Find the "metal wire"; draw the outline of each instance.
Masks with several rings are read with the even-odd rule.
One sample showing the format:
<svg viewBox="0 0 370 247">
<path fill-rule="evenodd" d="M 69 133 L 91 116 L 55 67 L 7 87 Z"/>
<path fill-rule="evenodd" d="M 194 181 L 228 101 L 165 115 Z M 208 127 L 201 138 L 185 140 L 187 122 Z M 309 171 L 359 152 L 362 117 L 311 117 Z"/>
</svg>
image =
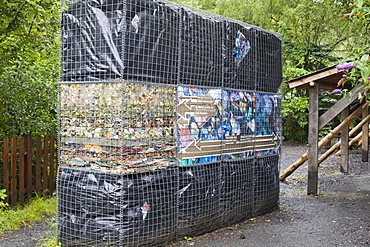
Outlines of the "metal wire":
<svg viewBox="0 0 370 247">
<path fill-rule="evenodd" d="M 281 99 L 277 91 L 282 78 L 281 41 L 278 34 L 247 24 L 183 5 L 147 0 L 80 0 L 76 1 L 61 1 L 67 6 L 62 15 L 62 29 L 63 37 L 62 54 L 63 76 L 60 85 L 60 133 L 59 137 L 60 165 L 58 184 L 58 203 L 59 241 L 65 246 L 152 246 L 174 240 L 180 236 L 200 234 L 272 210 L 277 206 L 279 191 L 278 173 L 281 141 Z"/>
</svg>

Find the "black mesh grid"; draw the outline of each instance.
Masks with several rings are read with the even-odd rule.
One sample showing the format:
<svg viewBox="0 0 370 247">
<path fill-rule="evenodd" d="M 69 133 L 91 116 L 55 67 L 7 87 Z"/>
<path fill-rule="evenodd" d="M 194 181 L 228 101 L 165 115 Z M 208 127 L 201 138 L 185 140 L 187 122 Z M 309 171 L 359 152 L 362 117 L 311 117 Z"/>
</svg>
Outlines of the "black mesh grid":
<svg viewBox="0 0 370 247">
<path fill-rule="evenodd" d="M 220 225 L 228 225 L 253 216 L 252 211 L 254 207 L 253 173 L 255 158 L 251 158 L 249 159 L 243 159 L 232 161 L 224 162 L 221 167 L 222 170 L 221 175 L 220 202 Z"/>
<path fill-rule="evenodd" d="M 253 215 L 258 215 L 269 212 L 277 207 L 277 204 L 279 200 L 279 155 L 271 155 L 273 156 L 259 157 L 257 158 L 255 163 L 254 170 L 254 200 Z"/>
<path fill-rule="evenodd" d="M 280 85 L 282 81 L 282 45 L 281 40 L 271 33 L 267 33 L 260 30 L 256 30 L 256 44 L 258 44 L 256 47 L 255 67 L 256 77 L 255 75 L 256 91 L 273 92 L 277 92 Z"/>
<path fill-rule="evenodd" d="M 220 183 L 219 179 L 220 171 L 220 163 L 212 163 L 199 166 L 193 166 L 179 167 L 179 190 L 178 197 L 179 195 L 178 228 L 178 235 L 183 236 L 195 235 L 201 232 L 206 232 L 217 228 L 219 219 L 219 206 L 220 188 L 219 190 Z"/>
<path fill-rule="evenodd" d="M 99 172 L 78 170 L 71 168 L 62 168 L 58 184 L 58 203 L 60 240 L 64 246 L 133 246 L 138 244 L 150 246 L 175 238 L 177 201 L 176 192 L 177 170 L 171 169 L 123 176 Z"/>
<path fill-rule="evenodd" d="M 120 230 L 123 226 L 123 221 L 121 211 L 121 198 L 119 195 L 123 193 L 123 189 L 124 185 L 119 176 L 111 174 L 97 173 L 93 171 L 81 171 L 65 168 L 60 172 L 57 186 L 58 192 L 58 216 L 59 239 L 63 246 L 91 246 L 95 245 L 102 246 L 107 243 L 111 246 L 118 246 L 120 243 Z"/>
<path fill-rule="evenodd" d="M 247 28 L 238 23 L 224 21 L 225 30 L 225 34 L 226 38 L 225 41 L 224 78 L 225 78 L 224 87 L 229 88 L 233 88 L 247 90 L 256 90 L 256 80 L 255 69 L 256 67 L 255 60 L 258 55 L 256 47 L 257 47 L 256 38 L 256 31 L 254 28 L 248 27 Z M 240 54 L 236 54 L 236 39 L 240 39 L 245 37 L 247 48 L 246 52 L 239 51 Z M 239 60 L 235 57 L 239 56 Z"/>
<path fill-rule="evenodd" d="M 58 207 L 59 239 L 63 246 L 156 246 L 183 236 L 201 234 L 274 209 L 278 204 L 279 183 L 278 178 L 281 126 L 281 98 L 276 92 L 281 82 L 281 41 L 275 34 L 257 27 L 183 5 L 149 0 L 111 0 L 105 1 L 77 0 L 64 2 L 67 8 L 63 13 L 62 25 L 63 39 L 62 54 L 63 76 L 60 85 L 60 133 L 59 137 L 60 165 L 58 184 Z"/>
<path fill-rule="evenodd" d="M 163 3 L 151 1 L 136 1 L 132 0 L 126 2 L 126 33 L 124 36 L 125 41 L 124 52 L 124 59 L 125 69 L 123 77 L 130 79 L 132 78 L 144 81 L 153 81 L 171 84 L 176 84 L 178 75 L 178 64 L 180 21 L 180 15 L 178 10 L 165 5 Z"/>
<path fill-rule="evenodd" d="M 223 40 L 223 29 L 222 22 L 214 20 L 214 19 L 196 14 L 190 11 L 182 10 L 181 54 L 180 75 L 179 84 L 217 87 L 221 87 L 223 80 L 223 72 L 222 68 L 223 58 L 222 44 Z"/>
</svg>

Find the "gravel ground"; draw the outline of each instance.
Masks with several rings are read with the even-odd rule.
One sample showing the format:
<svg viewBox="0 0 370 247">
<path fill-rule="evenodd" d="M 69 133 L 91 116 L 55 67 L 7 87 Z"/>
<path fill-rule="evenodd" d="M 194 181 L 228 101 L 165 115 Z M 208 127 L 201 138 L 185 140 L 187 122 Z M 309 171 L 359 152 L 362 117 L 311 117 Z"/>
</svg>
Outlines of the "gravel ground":
<svg viewBox="0 0 370 247">
<path fill-rule="evenodd" d="M 370 246 L 370 164 L 361 161 L 361 150 L 351 150 L 350 161 L 350 171 L 347 176 L 339 172 L 340 157 L 332 155 L 321 164 L 319 171 L 319 196 L 307 196 L 307 161 L 280 185 L 280 202 L 279 209 L 267 214 L 209 233 L 171 244 L 166 247 L 189 246 L 233 247 L 244 246 L 347 246 Z M 39 222 L 8 233 L 0 237 L 0 246 L 8 247 L 25 246 L 40 246 L 41 239 L 56 230 L 52 226 L 55 220 L 49 219 L 43 222 Z M 281 172 L 283 171 L 307 151 L 307 146 L 303 144 L 294 142 L 284 142 L 282 152 Z"/>
<path fill-rule="evenodd" d="M 200 236 L 194 237 L 189 241 L 184 240 L 169 245 L 170 247 L 185 246 L 194 246 L 198 247 L 209 246 L 213 247 L 270 246 L 276 247 L 283 246 L 370 246 L 370 164 L 361 161 L 361 150 L 351 150 L 350 161 L 350 171 L 348 175 L 344 175 L 339 171 L 340 157 L 332 155 L 320 165 L 319 174 L 319 196 L 307 196 L 307 161 L 290 176 L 285 183 L 281 183 L 280 202 L 279 209 L 267 214 Z M 307 150 L 307 146 L 303 144 L 294 142 L 284 142 L 282 152 L 281 172 L 301 157 Z"/>
</svg>

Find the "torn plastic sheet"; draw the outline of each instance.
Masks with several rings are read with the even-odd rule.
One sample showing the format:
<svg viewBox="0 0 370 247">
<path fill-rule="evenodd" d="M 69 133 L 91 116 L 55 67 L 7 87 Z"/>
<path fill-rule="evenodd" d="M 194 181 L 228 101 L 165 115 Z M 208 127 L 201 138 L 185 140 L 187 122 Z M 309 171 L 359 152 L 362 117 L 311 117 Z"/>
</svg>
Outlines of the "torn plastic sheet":
<svg viewBox="0 0 370 247">
<path fill-rule="evenodd" d="M 123 19 L 122 10 L 116 10 L 108 15 L 101 9 L 102 5 L 92 4 L 96 1 L 78 1 L 70 6 L 63 14 L 62 20 L 63 32 L 63 45 L 62 49 L 63 59 L 62 63 L 63 69 L 63 81 L 86 80 L 93 81 L 107 79 L 121 78 L 124 65 L 121 59 L 121 48 L 118 46 L 121 41 L 122 25 L 124 24 Z"/>
<path fill-rule="evenodd" d="M 240 66 L 241 63 L 244 58 L 248 53 L 250 49 L 251 49 L 249 40 L 247 40 L 243 33 L 242 34 L 239 30 L 235 39 L 235 62 L 237 66 Z"/>
<path fill-rule="evenodd" d="M 141 1 L 140 4 L 136 1 L 127 1 L 126 6 L 127 10 L 126 15 L 127 26 L 124 38 L 125 40 L 124 57 L 125 69 L 123 77 L 128 79 L 132 78 L 137 79 L 164 82 L 170 84 L 175 84 L 177 79 L 178 65 L 178 53 L 179 41 L 178 37 L 180 32 L 180 16 L 177 9 L 173 8 L 162 3 L 149 1 Z"/>
<path fill-rule="evenodd" d="M 62 20 L 63 34 L 63 62 L 63 81 L 84 81 L 115 80 L 125 78 L 136 78 L 163 81 L 167 83 L 175 83 L 177 76 L 177 64 L 179 24 L 179 15 L 174 9 L 162 3 L 150 1 L 116 1 L 116 5 L 109 1 L 81 1 L 74 2 L 63 14 Z"/>
<path fill-rule="evenodd" d="M 72 4 L 63 14 L 62 24 L 63 28 L 63 81 L 92 81 L 130 79 L 170 84 L 180 83 L 185 85 L 222 87 L 271 92 L 276 92 L 281 83 L 282 65 L 281 40 L 273 33 L 248 25 L 230 21 L 226 19 L 216 19 L 189 11 L 177 6 L 154 1 L 144 0 L 139 1 L 129 0 L 106 1 L 80 0 Z"/>
<path fill-rule="evenodd" d="M 153 244 L 157 241 L 164 241 L 160 238 L 154 240 L 152 236 L 166 236 L 170 239 L 174 238 L 177 187 L 176 182 L 176 170 L 170 169 L 139 174 L 122 175 L 110 174 L 99 172 L 74 169 L 63 167 L 58 182 L 58 190 L 59 238 L 64 246 L 96 246 L 96 241 L 102 246 L 120 246 L 134 240 L 141 243 L 150 240 Z"/>
</svg>

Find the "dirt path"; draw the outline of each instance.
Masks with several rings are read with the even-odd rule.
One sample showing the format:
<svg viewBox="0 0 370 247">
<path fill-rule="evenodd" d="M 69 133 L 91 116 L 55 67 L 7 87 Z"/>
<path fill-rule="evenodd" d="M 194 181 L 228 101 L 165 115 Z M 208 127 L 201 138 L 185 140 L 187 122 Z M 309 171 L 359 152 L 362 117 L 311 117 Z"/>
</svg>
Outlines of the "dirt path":
<svg viewBox="0 0 370 247">
<path fill-rule="evenodd" d="M 205 246 L 218 247 L 261 246 L 272 246 L 276 247 L 283 246 L 370 246 L 370 165 L 361 161 L 361 150 L 352 150 L 350 158 L 350 175 L 344 175 L 339 172 L 340 157 L 332 156 L 322 164 L 319 173 L 319 190 L 320 196 L 306 196 L 307 182 L 307 162 L 292 175 L 288 177 L 286 183 L 281 183 L 280 202 L 279 209 L 271 213 L 242 222 L 201 236 L 193 237 L 189 241 L 184 240 L 168 245 L 172 247 L 183 246 L 194 246 L 201 247 Z M 55 229 L 51 228 L 55 221 L 49 219 L 35 224 L 30 227 L 25 227 L 19 230 L 8 233 L 0 237 L 0 246 L 8 247 L 25 246 L 39 246 L 38 241 Z M 284 143 L 282 155 L 281 170 L 283 170 L 295 161 L 307 150 L 307 146 L 297 143 Z"/>
<path fill-rule="evenodd" d="M 24 246 L 31 247 L 35 246 L 39 247 L 42 243 L 42 239 L 46 237 L 56 231 L 56 217 L 46 217 L 41 221 L 30 224 L 26 224 L 22 227 L 20 229 L 8 232 L 0 237 L 0 247 L 17 247 Z"/>
</svg>

